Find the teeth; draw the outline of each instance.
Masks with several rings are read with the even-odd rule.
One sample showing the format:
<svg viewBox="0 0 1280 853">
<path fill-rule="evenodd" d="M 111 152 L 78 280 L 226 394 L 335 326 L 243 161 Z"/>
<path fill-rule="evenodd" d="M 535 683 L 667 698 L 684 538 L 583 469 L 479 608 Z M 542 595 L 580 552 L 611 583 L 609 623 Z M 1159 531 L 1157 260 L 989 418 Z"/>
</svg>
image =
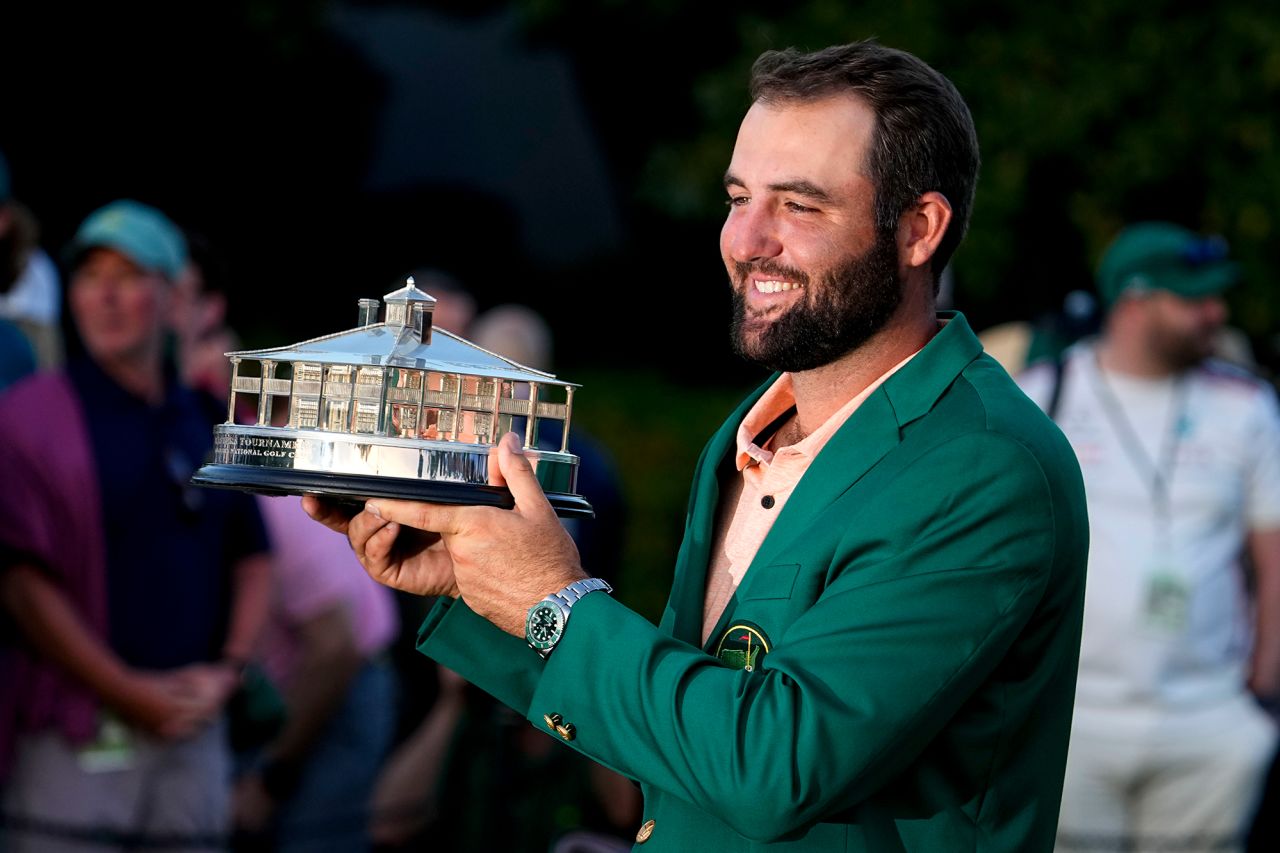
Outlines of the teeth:
<svg viewBox="0 0 1280 853">
<path fill-rule="evenodd" d="M 764 293 L 775 293 L 801 289 L 802 285 L 797 283 L 772 280 L 766 281 L 755 281 L 757 291 Z"/>
</svg>

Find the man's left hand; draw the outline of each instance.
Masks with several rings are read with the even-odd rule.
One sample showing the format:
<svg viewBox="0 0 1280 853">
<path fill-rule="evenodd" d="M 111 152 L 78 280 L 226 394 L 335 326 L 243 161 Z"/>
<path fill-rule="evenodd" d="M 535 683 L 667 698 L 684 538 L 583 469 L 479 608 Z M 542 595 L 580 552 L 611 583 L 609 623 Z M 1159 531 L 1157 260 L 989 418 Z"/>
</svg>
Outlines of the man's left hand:
<svg viewBox="0 0 1280 853">
<path fill-rule="evenodd" d="M 554 513 L 515 434 L 510 432 L 498 443 L 496 459 L 490 458 L 492 483 L 509 487 L 516 501 L 512 510 L 475 506 L 456 506 L 378 499 L 366 502 L 365 509 L 386 520 L 440 535 L 452 559 L 458 591 L 469 607 L 507 633 L 523 638 L 527 610 L 546 596 L 585 576 L 576 547 Z"/>
</svg>

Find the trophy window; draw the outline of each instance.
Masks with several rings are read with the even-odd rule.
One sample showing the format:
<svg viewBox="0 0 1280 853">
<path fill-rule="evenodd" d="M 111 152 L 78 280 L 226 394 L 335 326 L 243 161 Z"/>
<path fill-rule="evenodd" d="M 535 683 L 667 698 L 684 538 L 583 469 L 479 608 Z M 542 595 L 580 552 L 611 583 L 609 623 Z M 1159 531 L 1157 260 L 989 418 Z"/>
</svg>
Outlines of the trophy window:
<svg viewBox="0 0 1280 853">
<path fill-rule="evenodd" d="M 325 418 L 322 429 L 338 432 L 349 432 L 349 414 L 351 405 L 350 400 L 344 399 L 334 400 L 326 396 L 324 407 Z"/>
<path fill-rule="evenodd" d="M 339 432 L 350 432 L 353 386 L 352 381 L 354 372 L 352 365 L 329 365 L 325 371 L 323 394 L 323 421 L 321 429 Z"/>
<path fill-rule="evenodd" d="M 388 409 L 391 426 L 391 434 L 396 437 L 407 438 L 414 438 L 417 434 L 418 406 L 399 403 L 388 403 Z"/>
<path fill-rule="evenodd" d="M 384 417 L 388 427 L 387 435 L 404 438 L 414 438 L 418 436 L 419 411 L 421 410 L 424 375 L 422 371 L 397 368 L 388 368 L 386 375 L 386 386 Z"/>
<path fill-rule="evenodd" d="M 321 380 L 322 372 L 321 365 L 317 363 L 297 362 L 294 365 L 294 375 L 295 385 L 301 386 L 304 383 L 317 383 L 317 388 L 313 391 L 305 391 L 305 393 L 318 393 L 318 384 Z"/>
<path fill-rule="evenodd" d="M 254 413 L 255 419 L 259 406 L 261 387 L 261 364 L 256 360 L 233 359 L 232 364 L 233 370 L 230 399 L 228 406 L 228 423 L 247 418 L 250 412 Z"/>
<path fill-rule="evenodd" d="M 353 391 L 355 404 L 354 415 L 351 431 L 360 434 L 374 434 L 380 432 L 379 409 L 382 403 L 383 385 L 384 381 L 383 368 L 362 366 L 356 369 Z"/>
<path fill-rule="evenodd" d="M 515 398 L 515 383 L 504 379 L 498 386 L 498 395 L 495 400 L 494 409 L 496 420 L 494 435 L 495 442 L 504 434 L 513 430 L 512 402 Z"/>
<path fill-rule="evenodd" d="M 442 413 L 440 409 L 424 406 L 422 410 L 422 417 L 418 427 L 418 437 L 425 439 L 438 440 L 442 438 L 441 417 Z"/>
<path fill-rule="evenodd" d="M 259 400 L 259 412 L 258 421 L 260 425 L 284 426 L 289 411 L 287 402 L 277 410 L 276 403 L 279 397 L 291 397 L 293 369 L 291 362 L 263 361 L 262 366 L 262 391 Z"/>
<path fill-rule="evenodd" d="M 363 434 L 374 434 L 378 432 L 378 407 L 376 403 L 357 401 L 355 412 L 355 420 L 353 432 Z"/>
<path fill-rule="evenodd" d="M 326 385 L 351 384 L 352 379 L 353 369 L 351 365 L 330 365 L 327 369 L 325 377 Z"/>
<path fill-rule="evenodd" d="M 314 429 L 318 426 L 319 400 L 315 397 L 306 397 L 294 396 L 291 401 L 292 407 L 291 416 L 293 427 L 301 429 Z"/>
<path fill-rule="evenodd" d="M 477 423 L 477 413 L 464 410 L 458 414 L 458 427 L 453 440 L 463 443 L 475 444 L 480 443 L 485 443 L 485 436 L 480 433 L 481 425 Z"/>
<path fill-rule="evenodd" d="M 290 426 L 303 429 L 316 429 L 319 425 L 319 398 L 321 389 L 322 369 L 320 363 L 294 362 L 292 366 L 292 391 L 290 399 Z"/>
</svg>

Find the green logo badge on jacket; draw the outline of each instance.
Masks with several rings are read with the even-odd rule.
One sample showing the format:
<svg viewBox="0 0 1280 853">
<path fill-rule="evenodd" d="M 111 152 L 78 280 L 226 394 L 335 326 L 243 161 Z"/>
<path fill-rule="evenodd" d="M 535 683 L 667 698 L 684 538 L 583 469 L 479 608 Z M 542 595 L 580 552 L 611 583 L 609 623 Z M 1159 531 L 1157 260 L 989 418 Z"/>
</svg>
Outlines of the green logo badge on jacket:
<svg viewBox="0 0 1280 853">
<path fill-rule="evenodd" d="M 761 628 L 749 622 L 737 622 L 725 631 L 716 647 L 716 657 L 731 668 L 744 669 L 751 672 L 761 663 L 770 650 L 770 642 Z"/>
</svg>

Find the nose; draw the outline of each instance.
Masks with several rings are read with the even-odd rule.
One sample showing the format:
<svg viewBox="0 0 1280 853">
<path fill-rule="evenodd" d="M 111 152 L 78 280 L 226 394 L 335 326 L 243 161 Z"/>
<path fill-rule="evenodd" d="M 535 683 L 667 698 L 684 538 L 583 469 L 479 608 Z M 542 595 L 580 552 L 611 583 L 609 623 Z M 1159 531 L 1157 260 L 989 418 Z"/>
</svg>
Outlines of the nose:
<svg viewBox="0 0 1280 853">
<path fill-rule="evenodd" d="M 731 207 L 722 230 L 721 240 L 722 252 L 726 258 L 743 263 L 776 257 L 780 255 L 783 247 L 778 231 L 776 219 L 763 204 L 749 203 L 745 205 Z"/>
<path fill-rule="evenodd" d="M 96 302 L 101 306 L 112 306 L 119 301 L 122 282 L 119 276 L 113 275 L 103 275 L 90 278 L 85 282 L 84 291 Z"/>
</svg>

